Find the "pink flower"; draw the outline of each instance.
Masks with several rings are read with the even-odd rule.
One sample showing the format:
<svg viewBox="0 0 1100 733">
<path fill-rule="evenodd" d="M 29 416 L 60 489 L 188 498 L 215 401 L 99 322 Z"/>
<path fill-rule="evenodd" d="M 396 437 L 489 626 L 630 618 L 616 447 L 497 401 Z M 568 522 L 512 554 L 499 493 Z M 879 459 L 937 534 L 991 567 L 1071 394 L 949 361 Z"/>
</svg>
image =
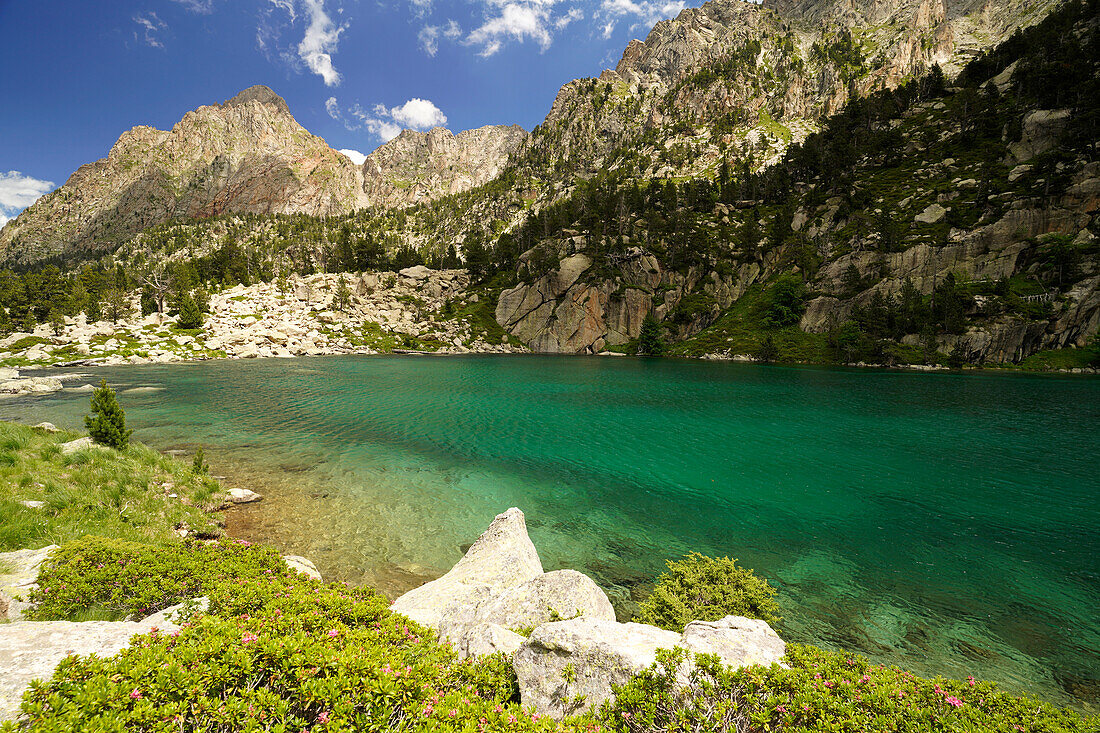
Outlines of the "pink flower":
<svg viewBox="0 0 1100 733">
<path fill-rule="evenodd" d="M 140 690 L 136 688 L 130 692 L 130 698 L 135 700 L 139 700 L 143 698 L 143 694 L 139 691 Z"/>
<path fill-rule="evenodd" d="M 332 629 L 328 631 L 328 635 L 331 639 L 339 635 L 339 631 L 335 629 Z"/>
<path fill-rule="evenodd" d="M 782 705 L 778 705 L 776 709 L 778 712 L 785 713 L 787 712 L 787 709 Z"/>
<path fill-rule="evenodd" d="M 946 696 L 944 701 L 956 707 L 962 707 L 964 703 L 959 698 L 952 696 Z"/>
<path fill-rule="evenodd" d="M 258 637 L 250 632 L 245 632 L 242 636 L 242 643 L 248 644 L 257 641 Z"/>
<path fill-rule="evenodd" d="M 317 721 L 320 723 L 329 723 L 329 715 L 327 711 L 322 711 L 318 716 Z"/>
</svg>

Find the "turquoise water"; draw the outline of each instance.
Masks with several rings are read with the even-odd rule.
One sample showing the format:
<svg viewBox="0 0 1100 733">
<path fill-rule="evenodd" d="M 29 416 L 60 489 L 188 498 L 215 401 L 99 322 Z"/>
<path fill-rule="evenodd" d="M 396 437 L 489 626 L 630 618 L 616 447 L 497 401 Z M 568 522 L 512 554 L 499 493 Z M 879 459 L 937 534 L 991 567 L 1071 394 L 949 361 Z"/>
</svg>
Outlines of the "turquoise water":
<svg viewBox="0 0 1100 733">
<path fill-rule="evenodd" d="M 313 359 L 229 361 L 92 370 L 117 387 L 137 438 L 163 449 L 205 446 L 216 474 L 265 494 L 265 502 L 229 514 L 230 530 L 313 558 L 327 577 L 371 584 L 394 594 L 447 570 L 498 511 L 520 506 L 547 568 L 574 567 L 588 572 L 607 589 L 620 612 L 627 614 L 668 559 L 692 551 L 737 557 L 779 587 L 786 639 L 849 649 L 929 675 L 985 677 L 1054 701 L 1095 709 L 1100 701 L 1100 431 L 1100 379 L 992 374 L 923 374 L 654 360 L 539 357 L 505 358 L 326 357 Z M 68 392 L 36 400 L 0 402 L 0 416 L 78 427 L 88 393 Z"/>
</svg>

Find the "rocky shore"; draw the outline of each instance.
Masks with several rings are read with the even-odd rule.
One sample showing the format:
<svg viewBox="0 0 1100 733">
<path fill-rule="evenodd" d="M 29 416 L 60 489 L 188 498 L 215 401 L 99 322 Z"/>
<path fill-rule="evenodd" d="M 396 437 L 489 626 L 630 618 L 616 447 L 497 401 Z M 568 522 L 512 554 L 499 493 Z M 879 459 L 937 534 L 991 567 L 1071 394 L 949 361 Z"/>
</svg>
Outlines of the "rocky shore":
<svg viewBox="0 0 1100 733">
<path fill-rule="evenodd" d="M 87 322 L 83 314 L 67 320 L 57 333 L 47 324 L 0 339 L 0 365 L 18 368 L 163 363 L 212 358 L 246 358 L 341 354 L 373 354 L 405 350 L 445 354 L 526 352 L 525 347 L 473 315 L 480 296 L 469 291 L 469 277 L 465 270 L 434 270 L 418 265 L 396 273 L 382 272 L 337 275 L 323 274 L 291 279 L 281 288 L 277 282 L 238 286 L 213 294 L 201 329 L 183 330 L 175 328 L 175 318 L 161 313 L 110 321 Z M 16 377 L 0 374 L 0 391 L 16 391 L 13 384 L 8 390 L 1 384 Z M 18 391 L 47 391 L 27 384 Z M 139 311 L 136 300 L 130 305 L 133 312 Z M 341 298 L 341 279 L 346 289 Z"/>
</svg>

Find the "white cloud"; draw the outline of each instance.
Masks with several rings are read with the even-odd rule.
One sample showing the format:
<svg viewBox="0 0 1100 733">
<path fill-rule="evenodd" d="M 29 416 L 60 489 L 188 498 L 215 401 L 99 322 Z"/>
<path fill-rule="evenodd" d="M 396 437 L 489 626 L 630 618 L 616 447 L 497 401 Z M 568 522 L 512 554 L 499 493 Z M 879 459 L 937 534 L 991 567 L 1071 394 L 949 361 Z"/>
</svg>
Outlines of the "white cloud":
<svg viewBox="0 0 1100 733">
<path fill-rule="evenodd" d="M 456 40 L 462 36 L 462 29 L 455 20 L 450 19 L 445 26 L 435 25 L 425 25 L 418 34 L 418 41 L 423 51 L 430 57 L 434 57 L 438 51 L 439 39 Z"/>
<path fill-rule="evenodd" d="M 359 151 L 352 149 L 341 149 L 337 151 L 342 153 L 358 166 L 361 166 L 365 160 L 366 156 Z"/>
<path fill-rule="evenodd" d="M 549 7 L 540 3 L 508 2 L 501 7 L 498 15 L 489 19 L 481 26 L 470 33 L 466 40 L 468 44 L 482 46 L 480 55 L 488 57 L 496 53 L 503 45 L 504 41 L 511 39 L 520 42 L 529 38 L 537 42 L 544 51 L 551 43 L 551 35 L 548 27 L 551 23 Z"/>
<path fill-rule="evenodd" d="M 190 11 L 199 14 L 211 14 L 213 6 L 213 0 L 172 0 L 183 6 Z"/>
<path fill-rule="evenodd" d="M 346 114 L 342 112 L 335 97 L 330 97 L 325 104 L 326 112 L 335 120 L 339 121 L 350 131 L 364 129 L 385 142 L 395 138 L 403 129 L 426 130 L 433 127 L 446 125 L 447 117 L 436 105 L 429 100 L 413 98 L 401 105 L 391 108 L 377 103 L 369 112 L 357 103 L 346 109 Z"/>
<path fill-rule="evenodd" d="M 554 25 L 557 30 L 561 30 L 573 22 L 584 18 L 584 13 L 579 7 L 574 7 L 566 14 L 560 17 L 555 21 Z"/>
<path fill-rule="evenodd" d="M 294 5 L 294 0 L 269 0 L 270 5 L 286 12 L 291 22 L 297 19 Z"/>
<path fill-rule="evenodd" d="M 18 171 L 9 171 L 5 173 L 0 170 L 0 227 L 24 209 L 34 203 L 37 199 L 55 188 L 55 183 L 23 175 Z"/>
<path fill-rule="evenodd" d="M 302 40 L 297 47 L 298 55 L 311 71 L 322 77 L 326 86 L 337 86 L 342 78 L 333 66 L 331 54 L 336 51 L 340 35 L 347 26 L 336 26 L 324 9 L 324 0 L 301 0 L 309 16 L 310 21 Z M 284 7 L 278 3 L 274 4 Z"/>
<path fill-rule="evenodd" d="M 631 18 L 636 21 L 630 26 L 631 32 L 641 27 L 651 27 L 659 21 L 673 17 L 686 7 L 686 3 L 681 0 L 603 0 L 600 9 L 599 16 L 606 21 L 603 30 L 603 38 L 609 38 L 614 29 L 618 19 Z"/>
<path fill-rule="evenodd" d="M 161 31 L 166 30 L 168 26 L 157 16 L 155 12 L 149 12 L 148 16 L 136 15 L 131 19 L 143 30 L 141 40 L 150 47 L 159 48 L 164 48 L 164 44 L 158 39 L 157 34 Z M 138 35 L 136 31 L 133 36 L 138 40 Z"/>
<path fill-rule="evenodd" d="M 413 10 L 414 17 L 418 18 L 422 18 L 429 14 L 431 10 L 433 0 L 410 0 L 410 4 Z"/>
</svg>

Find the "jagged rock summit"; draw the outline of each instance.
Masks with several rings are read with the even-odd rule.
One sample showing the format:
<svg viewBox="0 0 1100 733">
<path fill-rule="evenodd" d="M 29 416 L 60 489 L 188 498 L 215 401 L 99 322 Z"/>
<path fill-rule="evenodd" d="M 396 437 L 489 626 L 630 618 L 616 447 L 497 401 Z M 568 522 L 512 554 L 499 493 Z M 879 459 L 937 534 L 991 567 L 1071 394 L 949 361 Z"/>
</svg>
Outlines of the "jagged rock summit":
<svg viewBox="0 0 1100 733">
<path fill-rule="evenodd" d="M 522 127 L 495 125 L 454 133 L 439 126 L 426 132 L 406 130 L 368 155 L 362 167 L 364 180 L 363 189 L 372 206 L 399 207 L 417 204 L 450 194 L 460 193 L 484 184 L 497 177 L 509 162 L 509 157 L 526 143 L 528 134 Z"/>
</svg>

